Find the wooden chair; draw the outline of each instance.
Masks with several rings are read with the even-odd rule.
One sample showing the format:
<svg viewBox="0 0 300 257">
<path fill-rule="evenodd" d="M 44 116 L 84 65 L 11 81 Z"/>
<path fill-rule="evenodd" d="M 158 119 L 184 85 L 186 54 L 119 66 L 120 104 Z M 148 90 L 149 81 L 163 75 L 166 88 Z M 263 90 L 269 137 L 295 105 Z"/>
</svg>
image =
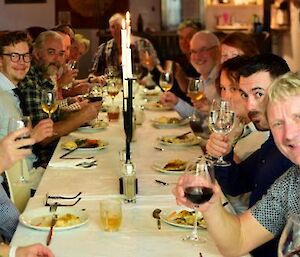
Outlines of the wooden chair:
<svg viewBox="0 0 300 257">
<path fill-rule="evenodd" d="M 15 163 L 11 168 L 6 171 L 5 172 L 8 184 L 10 194 L 10 198 L 15 205 L 21 213 L 23 212 L 26 206 L 31 194 L 31 185 L 30 183 L 26 183 L 18 182 L 21 176 L 22 167 L 24 171 L 24 176 L 27 180 L 29 179 L 29 175 L 28 168 L 25 159 Z"/>
</svg>

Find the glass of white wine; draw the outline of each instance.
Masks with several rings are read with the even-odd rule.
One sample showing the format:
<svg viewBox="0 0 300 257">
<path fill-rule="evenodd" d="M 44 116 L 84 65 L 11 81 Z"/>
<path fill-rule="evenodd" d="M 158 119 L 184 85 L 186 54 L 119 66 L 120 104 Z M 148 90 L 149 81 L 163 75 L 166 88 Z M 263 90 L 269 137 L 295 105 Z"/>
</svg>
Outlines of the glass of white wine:
<svg viewBox="0 0 300 257">
<path fill-rule="evenodd" d="M 278 246 L 278 256 L 281 257 L 296 257 L 300 256 L 300 216 L 299 214 L 295 214 L 290 217 L 281 235 L 280 240 Z"/>
<path fill-rule="evenodd" d="M 193 79 L 193 78 L 189 80 L 187 93 L 188 97 L 190 97 L 192 101 L 199 101 L 205 98 L 204 85 L 203 80 L 199 79 Z"/>
<path fill-rule="evenodd" d="M 107 86 L 107 90 L 108 94 L 112 99 L 112 104 L 114 107 L 114 100 L 115 98 L 118 94 L 121 88 L 122 82 L 121 78 L 116 77 L 108 81 Z"/>
<path fill-rule="evenodd" d="M 52 113 L 53 113 L 57 110 L 58 106 L 58 104 L 56 100 L 56 92 L 53 90 L 43 90 L 42 93 L 41 104 L 42 110 L 48 114 L 49 118 L 51 118 Z"/>
<path fill-rule="evenodd" d="M 8 128 L 8 132 L 10 133 L 25 127 L 29 128 L 31 131 L 32 127 L 31 116 L 23 116 L 21 117 L 12 117 L 9 119 Z M 21 162 L 21 174 L 16 183 L 29 183 L 29 181 L 25 178 L 22 161 Z M 30 138 L 30 133 L 25 133 L 27 134 L 23 134 L 20 138 L 17 139 L 27 138 Z M 31 148 L 31 145 L 27 146 L 21 147 L 24 148 Z"/>
<path fill-rule="evenodd" d="M 171 90 L 171 89 L 173 85 L 173 74 L 168 72 L 162 72 L 160 76 L 159 83 L 161 87 L 164 91 L 167 91 Z"/>
<path fill-rule="evenodd" d="M 228 101 L 222 100 L 218 100 L 214 99 L 212 103 L 211 108 L 209 119 L 209 125 L 211 130 L 217 134 L 228 135 L 233 128 L 234 125 L 235 115 L 234 111 L 230 108 L 230 105 Z M 222 155 L 221 155 L 215 163 L 216 166 L 226 167 L 231 165 L 231 163 L 224 160 Z"/>
</svg>

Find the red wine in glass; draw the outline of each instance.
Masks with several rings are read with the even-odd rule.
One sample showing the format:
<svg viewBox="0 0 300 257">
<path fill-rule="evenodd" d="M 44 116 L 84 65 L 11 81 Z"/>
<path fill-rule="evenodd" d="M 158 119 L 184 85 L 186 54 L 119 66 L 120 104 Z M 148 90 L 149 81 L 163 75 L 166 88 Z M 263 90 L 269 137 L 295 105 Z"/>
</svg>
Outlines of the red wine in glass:
<svg viewBox="0 0 300 257">
<path fill-rule="evenodd" d="M 198 186 L 193 186 L 195 187 L 187 187 L 184 192 L 185 194 L 185 196 L 188 200 L 197 205 L 202 204 L 210 200 L 213 194 L 213 190 L 211 188 Z"/>
</svg>

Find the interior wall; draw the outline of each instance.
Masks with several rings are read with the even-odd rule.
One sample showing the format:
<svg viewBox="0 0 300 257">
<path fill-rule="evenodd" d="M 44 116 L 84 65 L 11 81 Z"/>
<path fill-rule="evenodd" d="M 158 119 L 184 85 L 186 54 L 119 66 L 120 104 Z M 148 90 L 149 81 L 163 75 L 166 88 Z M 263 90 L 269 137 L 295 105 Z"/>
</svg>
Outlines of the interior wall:
<svg viewBox="0 0 300 257">
<path fill-rule="evenodd" d="M 28 27 L 33 26 L 39 26 L 47 28 L 52 28 L 55 24 L 55 17 L 54 12 L 55 14 L 54 1 L 52 0 L 48 0 L 47 3 L 35 4 L 5 4 L 4 1 L 0 1 L 0 30 L 22 30 Z"/>
</svg>

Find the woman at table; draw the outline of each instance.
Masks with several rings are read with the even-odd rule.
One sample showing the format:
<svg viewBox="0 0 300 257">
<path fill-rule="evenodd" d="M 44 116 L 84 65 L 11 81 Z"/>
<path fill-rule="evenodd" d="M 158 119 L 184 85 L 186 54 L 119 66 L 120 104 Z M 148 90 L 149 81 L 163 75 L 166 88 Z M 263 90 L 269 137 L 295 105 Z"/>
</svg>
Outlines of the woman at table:
<svg viewBox="0 0 300 257">
<path fill-rule="evenodd" d="M 0 173 L 14 164 L 15 162 L 24 158 L 31 153 L 31 149 L 23 148 L 25 146 L 32 145 L 36 142 L 33 138 L 23 139 L 19 139 L 24 133 L 28 133 L 28 128 L 23 128 L 8 135 L 1 140 L 0 141 Z M 28 246 L 20 247 L 9 246 L 1 242 L 0 247 L 0 256 L 7 257 L 54 257 L 53 253 L 49 249 L 44 246 L 40 244 L 36 244 Z M 0 195 L 1 201 L 1 205 L 5 204 L 7 208 L 7 212 L 0 214 L 0 223 L 1 225 L 0 230 L 1 234 L 4 233 L 4 236 L 11 231 L 16 229 L 9 227 L 13 218 L 8 215 L 13 214 L 19 214 L 15 207 L 6 194 Z M 10 221 L 6 221 L 7 218 Z"/>
<path fill-rule="evenodd" d="M 217 81 L 216 85 L 222 99 L 229 101 L 232 109 L 233 109 L 237 117 L 235 125 L 230 137 L 234 141 L 234 158 L 237 163 L 242 161 L 255 151 L 260 148 L 262 144 L 266 141 L 269 136 L 269 132 L 257 131 L 254 125 L 250 120 L 248 116 L 248 112 L 239 92 L 239 75 L 238 71 L 241 66 L 248 61 L 248 57 L 244 56 L 239 56 L 225 61 L 221 66 L 220 71 L 220 75 Z M 227 197 L 237 213 L 241 213 L 248 209 L 249 203 L 249 193 L 247 193 L 234 197 L 227 195 Z M 207 144 L 206 147 L 208 152 L 214 151 L 211 144 Z M 215 136 L 213 132 L 210 136 L 211 137 Z"/>
</svg>

